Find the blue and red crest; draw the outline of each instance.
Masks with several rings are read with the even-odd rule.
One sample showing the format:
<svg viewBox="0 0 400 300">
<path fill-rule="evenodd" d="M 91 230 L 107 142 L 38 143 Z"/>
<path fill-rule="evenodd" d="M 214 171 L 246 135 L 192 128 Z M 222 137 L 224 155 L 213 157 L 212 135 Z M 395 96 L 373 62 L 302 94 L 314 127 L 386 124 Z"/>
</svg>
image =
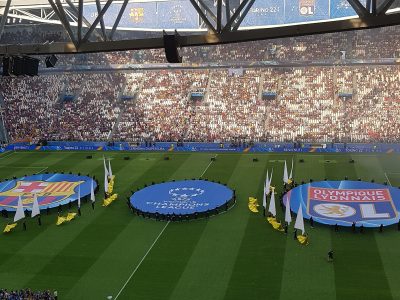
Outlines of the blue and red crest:
<svg viewBox="0 0 400 300">
<path fill-rule="evenodd" d="M 84 176 L 80 176 L 69 174 L 40 174 L 0 183 L 0 209 L 12 210 L 16 209 L 19 196 L 21 196 L 24 207 L 31 209 L 34 195 L 37 196 L 39 205 L 41 209 L 65 204 L 71 201 L 77 200 L 78 196 L 78 185 L 80 190 L 80 196 L 83 197 L 90 193 L 92 178 Z M 96 183 L 93 181 L 94 187 L 96 187 Z"/>
</svg>

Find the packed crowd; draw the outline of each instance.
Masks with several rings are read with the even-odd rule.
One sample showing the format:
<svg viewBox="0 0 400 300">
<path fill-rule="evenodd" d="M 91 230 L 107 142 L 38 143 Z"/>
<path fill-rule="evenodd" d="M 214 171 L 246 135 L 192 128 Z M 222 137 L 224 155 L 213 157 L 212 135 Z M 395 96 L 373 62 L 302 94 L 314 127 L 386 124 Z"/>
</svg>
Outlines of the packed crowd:
<svg viewBox="0 0 400 300">
<path fill-rule="evenodd" d="M 0 289 L 0 300 L 52 300 L 56 299 L 57 292 L 53 293 L 49 291 L 33 291 L 29 289 L 13 290 L 8 291 L 7 289 Z"/>
<path fill-rule="evenodd" d="M 271 60 L 284 62 L 326 60 L 338 60 L 342 58 L 357 59 L 400 58 L 400 33 L 399 26 L 387 27 L 367 30 L 343 32 L 268 40 L 224 45 L 189 47 L 185 47 L 180 50 L 183 62 L 190 63 L 220 62 L 259 61 Z M 147 49 L 143 50 L 124 51 L 107 53 L 97 53 L 72 55 L 58 55 L 58 65 L 64 65 L 68 66 L 75 65 L 135 64 L 152 63 L 166 63 L 164 49 Z M 50 32 L 48 26 L 38 25 L 27 25 L 5 30 L 0 40 L 0 44 L 35 42 L 39 43 L 67 41 L 68 37 L 62 29 L 54 26 Z M 127 33 L 117 32 L 115 40 L 128 38 Z M 144 34 L 137 32 L 131 33 L 131 35 Z"/>
<path fill-rule="evenodd" d="M 0 84 L 0 92 L 5 99 L 4 116 L 5 125 L 12 141 L 30 141 L 35 142 L 40 139 L 59 140 L 84 140 L 107 139 L 117 118 L 120 109 L 117 104 L 117 97 L 122 78 L 119 74 L 75 74 L 71 75 L 61 74 L 46 76 L 21 78 L 5 77 Z M 74 101 L 64 101 L 63 95 L 74 95 Z"/>
<path fill-rule="evenodd" d="M 5 78 L 0 83 L 0 92 L 4 98 L 5 105 L 3 113 L 10 140 L 35 142 L 40 139 L 57 140 L 107 140 L 135 142 L 140 141 L 292 141 L 330 142 L 336 141 L 371 142 L 398 142 L 400 138 L 400 67 L 396 66 L 331 67 L 284 68 L 247 68 L 233 75 L 226 69 L 169 70 L 141 71 L 126 73 L 51 75 L 32 78 Z M 195 91 L 202 91 L 205 97 L 200 101 L 191 100 L 190 94 Z M 268 100 L 262 97 L 264 92 L 276 93 L 276 98 Z M 73 93 L 74 100 L 64 100 L 63 95 Z"/>
</svg>

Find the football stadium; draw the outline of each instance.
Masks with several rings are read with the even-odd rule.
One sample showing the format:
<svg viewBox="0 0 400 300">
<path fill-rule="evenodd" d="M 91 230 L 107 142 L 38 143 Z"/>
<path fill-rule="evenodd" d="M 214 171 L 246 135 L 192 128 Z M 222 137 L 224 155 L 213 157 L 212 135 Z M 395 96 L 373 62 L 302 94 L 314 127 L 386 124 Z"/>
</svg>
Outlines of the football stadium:
<svg viewBox="0 0 400 300">
<path fill-rule="evenodd" d="M 141 299 L 146 300 L 227 299 L 400 299 L 400 269 L 400 130 L 400 0 L 0 0 L 0 282 L 0 299 Z"/>
</svg>

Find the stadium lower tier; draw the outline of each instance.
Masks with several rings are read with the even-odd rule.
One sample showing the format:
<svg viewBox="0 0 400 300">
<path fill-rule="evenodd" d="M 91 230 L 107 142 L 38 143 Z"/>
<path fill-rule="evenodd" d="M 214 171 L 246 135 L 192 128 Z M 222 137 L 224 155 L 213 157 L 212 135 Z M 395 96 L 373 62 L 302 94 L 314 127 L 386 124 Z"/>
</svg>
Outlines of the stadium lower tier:
<svg viewBox="0 0 400 300">
<path fill-rule="evenodd" d="M 4 101 L 4 122 L 10 141 L 69 140 L 87 141 L 92 140 L 109 140 L 135 142 L 140 141 L 185 141 L 204 142 L 227 141 L 269 141 L 273 142 L 294 141 L 323 142 L 397 142 L 400 138 L 400 94 L 400 66 L 329 66 L 328 67 L 244 68 L 234 74 L 229 69 L 159 70 L 144 70 L 127 73 L 81 73 L 44 75 L 32 78 L 4 78 L 0 83 L 0 94 Z M 194 94 L 204 95 L 200 99 L 190 97 Z"/>
</svg>

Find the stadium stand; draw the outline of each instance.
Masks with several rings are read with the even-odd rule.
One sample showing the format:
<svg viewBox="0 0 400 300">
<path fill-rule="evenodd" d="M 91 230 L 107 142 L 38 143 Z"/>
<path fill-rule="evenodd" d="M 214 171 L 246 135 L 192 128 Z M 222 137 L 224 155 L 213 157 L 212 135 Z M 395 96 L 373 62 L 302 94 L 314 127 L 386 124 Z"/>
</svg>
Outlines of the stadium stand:
<svg viewBox="0 0 400 300">
<path fill-rule="evenodd" d="M 15 300 L 19 299 L 23 300 L 27 299 L 44 300 L 51 300 L 56 299 L 54 295 L 49 291 L 33 291 L 29 289 L 13 290 L 8 291 L 7 289 L 0 289 L 0 299 L 3 300 Z"/>
<path fill-rule="evenodd" d="M 176 70 L 144 70 L 132 72 L 108 72 L 103 74 L 83 73 L 59 73 L 32 78 L 4 78 L 0 83 L 0 92 L 4 99 L 5 124 L 11 141 L 67 140 L 162 141 L 248 141 L 371 142 L 394 142 L 400 139 L 399 67 L 395 65 L 387 66 L 362 65 L 352 66 L 339 65 L 342 58 L 362 60 L 395 58 L 400 56 L 400 46 L 399 25 L 380 29 L 337 33 L 204 47 L 190 47 L 181 49 L 184 62 L 193 64 L 241 62 L 250 66 L 250 62 L 273 61 L 287 63 L 292 66 L 301 61 L 300 67 L 269 67 L 245 68 L 238 74 L 229 70 L 204 67 L 198 69 Z M 165 63 L 164 51 L 160 49 L 70 55 L 59 55 L 57 66 L 94 65 Z M 29 37 L 31 41 L 65 41 L 66 37 L 61 30 L 44 31 L 38 26 L 18 26 L 2 35 L 1 43 L 24 41 Z M 198 91 L 205 95 L 201 101 L 190 100 L 190 93 Z M 331 66 L 309 67 L 311 61 L 329 61 Z"/>
<path fill-rule="evenodd" d="M 335 141 L 370 142 L 392 142 L 400 139 L 400 125 L 398 121 L 400 110 L 399 94 L 400 82 L 400 66 L 367 66 L 363 67 L 333 67 L 244 69 L 243 75 L 229 75 L 228 69 L 142 71 L 138 73 L 124 73 L 53 75 L 30 78 L 5 78 L 0 85 L 5 101 L 6 126 L 12 141 L 65 140 L 79 140 L 152 141 L 286 141 L 330 142 Z M 189 95 L 192 90 L 204 90 L 206 95 L 202 101 L 190 101 Z M 275 100 L 262 100 L 259 92 L 263 90 L 273 90 L 278 94 Z M 75 101 L 62 101 L 61 95 L 66 94 L 75 94 Z M 121 94 L 137 94 L 136 99 L 122 100 Z M 352 97 L 339 97 L 340 91 L 347 91 Z"/>
</svg>

